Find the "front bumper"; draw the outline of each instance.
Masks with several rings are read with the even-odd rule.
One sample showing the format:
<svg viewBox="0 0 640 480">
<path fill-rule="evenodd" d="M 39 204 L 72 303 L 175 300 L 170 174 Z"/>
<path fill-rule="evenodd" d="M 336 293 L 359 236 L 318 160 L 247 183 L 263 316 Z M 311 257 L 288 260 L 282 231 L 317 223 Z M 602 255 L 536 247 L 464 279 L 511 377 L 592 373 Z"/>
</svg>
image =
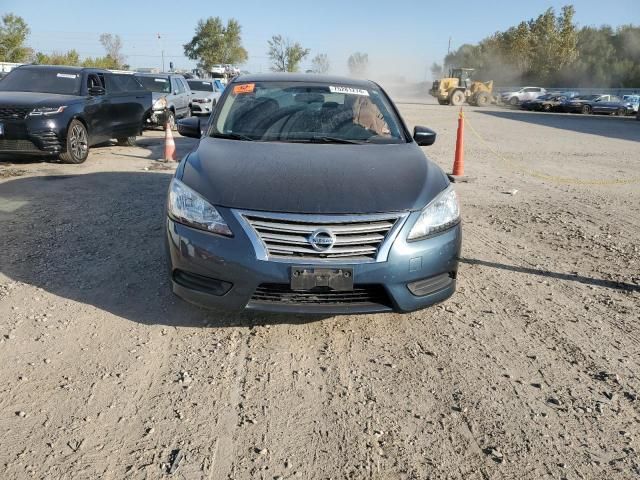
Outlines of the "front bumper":
<svg viewBox="0 0 640 480">
<path fill-rule="evenodd" d="M 151 114 L 146 120 L 146 126 L 148 127 L 165 126 L 168 116 L 168 110 L 164 109 L 159 110 L 152 110 Z"/>
<path fill-rule="evenodd" d="M 0 137 L 0 153 L 56 155 L 64 151 L 66 132 L 66 123 L 58 118 L 51 118 L 33 117 L 35 118 L 1 120 L 3 133 Z"/>
<path fill-rule="evenodd" d="M 212 103 L 192 103 L 191 109 L 191 113 L 194 115 L 204 115 L 202 116 L 210 115 L 212 111 Z"/>
<path fill-rule="evenodd" d="M 166 241 L 171 282 L 173 292 L 185 300 L 204 307 L 231 310 L 250 309 L 279 312 L 328 314 L 341 314 L 394 311 L 406 312 L 420 309 L 446 299 L 454 293 L 462 238 L 460 223 L 440 234 L 419 241 L 407 242 L 406 237 L 419 212 L 409 215 L 390 249 L 386 262 L 352 263 L 335 261 L 321 264 L 298 261 L 285 262 L 281 261 L 259 260 L 249 237 L 229 209 L 218 208 L 236 236 L 229 238 L 191 228 L 166 218 Z M 375 300 L 363 302 L 329 301 L 320 294 L 316 304 L 309 294 L 298 295 L 292 292 L 279 296 L 281 292 L 286 291 L 290 282 L 292 266 L 316 268 L 353 268 L 354 289 L 364 292 L 375 292 Z M 420 296 L 412 294 L 407 284 L 422 281 Z"/>
</svg>

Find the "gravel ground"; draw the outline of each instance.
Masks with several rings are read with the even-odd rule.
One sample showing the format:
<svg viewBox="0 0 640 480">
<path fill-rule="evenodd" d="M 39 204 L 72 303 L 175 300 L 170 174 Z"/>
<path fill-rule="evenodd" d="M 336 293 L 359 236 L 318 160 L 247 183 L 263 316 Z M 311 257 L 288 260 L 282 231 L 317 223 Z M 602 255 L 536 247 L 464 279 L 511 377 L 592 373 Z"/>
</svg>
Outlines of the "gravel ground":
<svg viewBox="0 0 640 480">
<path fill-rule="evenodd" d="M 318 318 L 213 312 L 191 307 L 170 294 L 165 274 L 162 229 L 164 199 L 172 168 L 154 161 L 162 152 L 161 132 L 146 134 L 137 149 L 108 146 L 94 149 L 85 165 L 72 166 L 3 157 L 0 168 L 0 341 L 0 479 L 44 478 L 107 479 L 135 478 L 232 479 L 625 479 L 640 478 L 640 183 L 583 185 L 574 182 L 640 178 L 640 123 L 632 119 L 540 114 L 490 108 L 467 110 L 466 171 L 472 181 L 458 184 L 464 215 L 464 246 L 457 293 L 443 304 L 415 313 Z M 447 171 L 452 165 L 457 111 L 453 108 L 407 101 L 398 105 L 409 124 L 429 125 L 439 133 L 437 144 L 424 150 Z M 177 137 L 179 153 L 187 151 L 194 141 Z M 470 125 L 486 140 L 484 144 L 471 132 Z"/>
</svg>

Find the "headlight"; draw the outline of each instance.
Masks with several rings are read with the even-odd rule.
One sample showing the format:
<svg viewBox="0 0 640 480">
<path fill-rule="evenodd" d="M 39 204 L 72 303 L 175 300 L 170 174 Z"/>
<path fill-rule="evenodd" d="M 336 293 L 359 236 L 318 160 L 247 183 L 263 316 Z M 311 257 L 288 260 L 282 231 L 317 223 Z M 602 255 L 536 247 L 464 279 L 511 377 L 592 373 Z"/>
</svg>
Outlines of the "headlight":
<svg viewBox="0 0 640 480">
<path fill-rule="evenodd" d="M 192 227 L 227 236 L 233 236 L 232 232 L 217 210 L 211 205 L 201 196 L 180 181 L 174 178 L 171 182 L 169 191 L 168 210 L 169 215 L 177 221 Z"/>
<path fill-rule="evenodd" d="M 58 107 L 43 107 L 37 108 L 33 110 L 29 113 L 29 116 L 40 116 L 44 115 L 48 116 L 57 114 L 62 112 L 68 107 L 64 106 L 60 106 Z"/>
<path fill-rule="evenodd" d="M 442 192 L 423 209 L 408 236 L 408 240 L 415 240 L 446 230 L 459 222 L 460 216 L 460 209 L 457 195 L 452 186 L 450 186 Z"/>
<path fill-rule="evenodd" d="M 166 97 L 162 97 L 160 98 L 154 102 L 153 106 L 153 110 L 159 110 L 167 108 L 167 102 Z"/>
</svg>

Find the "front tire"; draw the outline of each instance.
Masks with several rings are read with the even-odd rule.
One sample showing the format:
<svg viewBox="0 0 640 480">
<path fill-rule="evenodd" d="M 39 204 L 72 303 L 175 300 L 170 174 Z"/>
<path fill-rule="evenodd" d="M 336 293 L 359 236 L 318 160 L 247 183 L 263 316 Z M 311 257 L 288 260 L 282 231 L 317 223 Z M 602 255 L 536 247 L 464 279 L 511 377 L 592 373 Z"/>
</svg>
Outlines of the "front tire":
<svg viewBox="0 0 640 480">
<path fill-rule="evenodd" d="M 171 110 L 169 110 L 167 114 L 167 118 L 165 123 L 163 126 L 163 130 L 166 130 L 166 126 L 168 123 L 172 131 L 176 131 L 177 129 L 175 113 Z"/>
<path fill-rule="evenodd" d="M 509 102 L 510 105 L 513 106 L 517 106 L 519 103 L 519 99 L 516 97 L 512 97 Z"/>
<path fill-rule="evenodd" d="M 67 130 L 66 147 L 66 151 L 58 156 L 62 162 L 72 164 L 78 164 L 82 163 L 87 159 L 89 152 L 88 133 L 83 123 L 76 119 L 71 121 Z"/>
<path fill-rule="evenodd" d="M 586 115 L 590 115 L 592 112 L 592 107 L 589 105 L 583 105 L 581 109 L 581 113 Z"/>
<path fill-rule="evenodd" d="M 465 99 L 464 91 L 458 90 L 451 94 L 449 103 L 453 106 L 459 106 L 463 104 Z"/>
<path fill-rule="evenodd" d="M 475 104 L 479 107 L 484 107 L 490 104 L 490 96 L 488 93 L 484 92 L 480 92 L 476 97 Z"/>
<path fill-rule="evenodd" d="M 117 145 L 121 146 L 125 146 L 132 147 L 136 146 L 136 136 L 129 136 L 131 137 L 127 137 L 117 138 Z"/>
</svg>

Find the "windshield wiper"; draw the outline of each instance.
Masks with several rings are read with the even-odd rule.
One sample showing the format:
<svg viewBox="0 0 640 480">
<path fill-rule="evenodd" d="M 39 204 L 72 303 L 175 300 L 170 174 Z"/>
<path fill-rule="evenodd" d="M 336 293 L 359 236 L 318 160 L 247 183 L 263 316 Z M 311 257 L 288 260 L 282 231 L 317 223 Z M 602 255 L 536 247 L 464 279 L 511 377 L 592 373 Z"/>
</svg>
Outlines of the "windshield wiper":
<svg viewBox="0 0 640 480">
<path fill-rule="evenodd" d="M 354 140 L 337 137 L 325 136 L 315 136 L 309 138 L 308 141 L 312 143 L 328 143 L 351 144 L 361 144 L 366 142 L 368 140 Z"/>
<path fill-rule="evenodd" d="M 235 140 L 254 141 L 254 138 L 250 137 L 246 135 L 235 133 L 214 133 L 213 132 L 212 137 L 216 138 L 229 139 Z"/>
</svg>

